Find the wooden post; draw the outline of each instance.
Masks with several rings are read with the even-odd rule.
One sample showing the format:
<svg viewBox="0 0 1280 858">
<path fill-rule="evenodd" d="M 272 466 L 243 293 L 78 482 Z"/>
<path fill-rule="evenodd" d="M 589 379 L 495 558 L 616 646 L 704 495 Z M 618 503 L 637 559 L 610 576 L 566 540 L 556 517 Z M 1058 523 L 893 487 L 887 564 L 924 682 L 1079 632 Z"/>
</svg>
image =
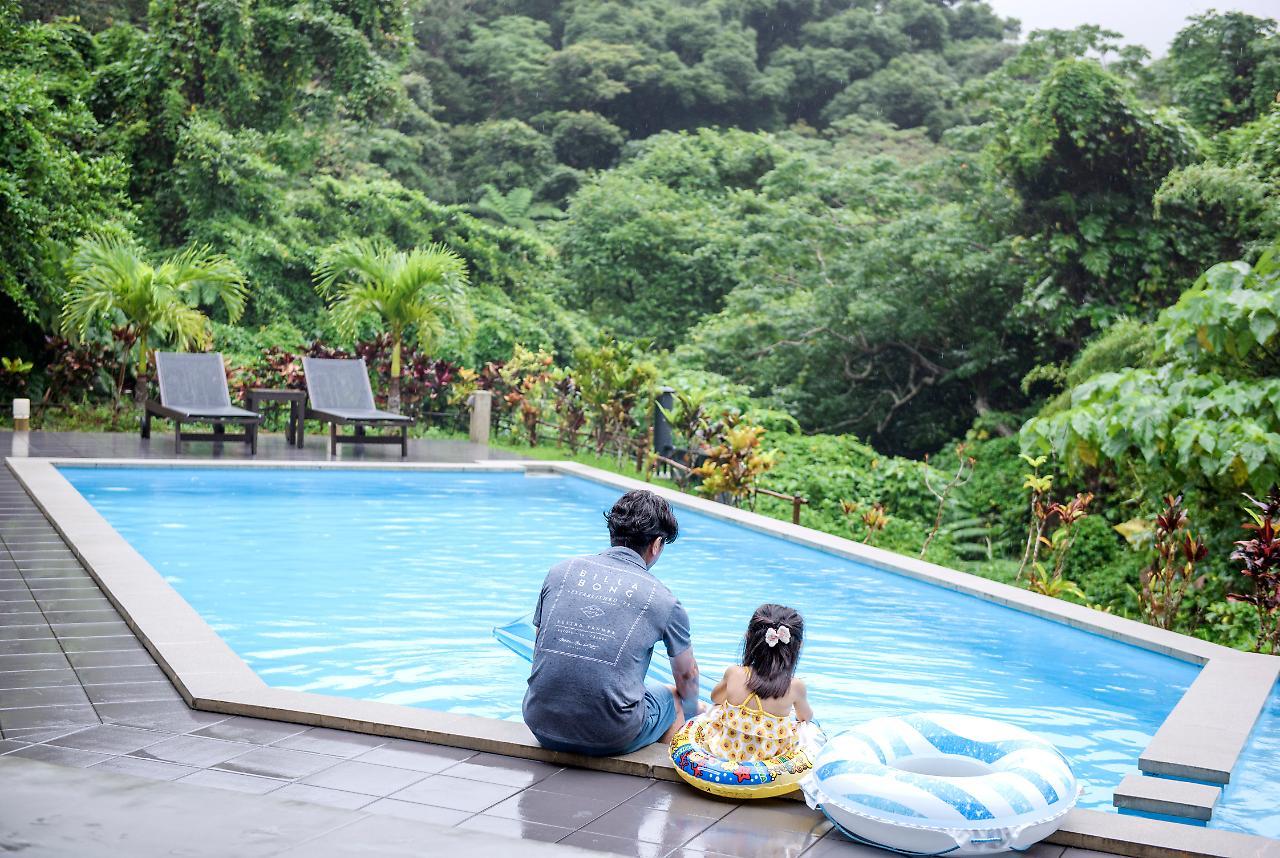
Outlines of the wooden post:
<svg viewBox="0 0 1280 858">
<path fill-rule="evenodd" d="M 484 390 L 477 390 L 469 398 L 467 403 L 471 405 L 470 426 L 470 443 L 489 445 L 492 399 L 492 392 Z"/>
</svg>

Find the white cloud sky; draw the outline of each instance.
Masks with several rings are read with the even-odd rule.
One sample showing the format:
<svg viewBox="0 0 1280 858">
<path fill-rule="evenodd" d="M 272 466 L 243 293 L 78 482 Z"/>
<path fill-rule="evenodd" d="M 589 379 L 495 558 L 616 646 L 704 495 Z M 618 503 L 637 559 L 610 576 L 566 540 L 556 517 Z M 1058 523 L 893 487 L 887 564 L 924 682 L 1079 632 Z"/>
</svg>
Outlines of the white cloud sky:
<svg viewBox="0 0 1280 858">
<path fill-rule="evenodd" d="M 1202 2 L 1194 0 L 1034 0 L 987 0 L 1001 16 L 1021 19 L 1023 36 L 1032 30 L 1054 28 L 1067 29 L 1083 24 L 1094 24 L 1122 33 L 1126 43 L 1138 43 L 1147 47 L 1155 58 L 1165 54 L 1169 44 L 1189 16 L 1213 9 L 1220 11 L 1242 11 L 1258 17 L 1280 19 L 1280 0 L 1224 0 L 1218 3 Z"/>
</svg>

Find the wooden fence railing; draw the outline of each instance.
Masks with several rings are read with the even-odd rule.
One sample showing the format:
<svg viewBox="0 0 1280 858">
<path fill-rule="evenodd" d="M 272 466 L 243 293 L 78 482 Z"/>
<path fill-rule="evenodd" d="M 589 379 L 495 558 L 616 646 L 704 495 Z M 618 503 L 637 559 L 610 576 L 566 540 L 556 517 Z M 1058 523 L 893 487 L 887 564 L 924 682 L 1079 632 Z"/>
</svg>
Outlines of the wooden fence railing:
<svg viewBox="0 0 1280 858">
<path fill-rule="evenodd" d="M 650 455 L 651 432 L 640 438 L 629 436 L 607 436 L 602 439 L 597 433 L 586 430 L 575 430 L 572 434 L 587 441 L 583 446 L 599 446 L 599 441 L 603 440 L 606 446 L 613 446 L 618 452 L 620 461 L 622 450 L 629 448 L 634 455 L 636 467 L 648 482 L 652 474 L 651 463 L 658 462 L 687 474 L 693 470 L 690 466 L 665 456 L 654 454 Z M 779 492 L 763 487 L 753 486 L 752 493 L 787 501 L 792 505 L 792 523 L 800 524 L 802 507 L 809 505 L 809 500 L 801 496 Z M 495 426 L 509 430 L 517 430 L 525 425 L 518 415 L 511 411 L 496 412 L 494 418 Z M 563 438 L 565 434 L 559 424 L 539 418 L 536 424 L 553 430 L 557 439 Z"/>
</svg>

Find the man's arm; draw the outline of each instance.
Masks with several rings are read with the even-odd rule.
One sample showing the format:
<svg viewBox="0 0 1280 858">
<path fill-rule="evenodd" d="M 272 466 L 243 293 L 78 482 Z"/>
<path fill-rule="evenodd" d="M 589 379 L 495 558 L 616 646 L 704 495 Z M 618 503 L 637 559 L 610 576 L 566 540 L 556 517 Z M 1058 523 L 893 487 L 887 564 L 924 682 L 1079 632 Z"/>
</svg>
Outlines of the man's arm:
<svg viewBox="0 0 1280 858">
<path fill-rule="evenodd" d="M 685 717 L 690 718 L 698 713 L 698 689 L 699 669 L 691 646 L 670 659 L 677 690 Z"/>
</svg>

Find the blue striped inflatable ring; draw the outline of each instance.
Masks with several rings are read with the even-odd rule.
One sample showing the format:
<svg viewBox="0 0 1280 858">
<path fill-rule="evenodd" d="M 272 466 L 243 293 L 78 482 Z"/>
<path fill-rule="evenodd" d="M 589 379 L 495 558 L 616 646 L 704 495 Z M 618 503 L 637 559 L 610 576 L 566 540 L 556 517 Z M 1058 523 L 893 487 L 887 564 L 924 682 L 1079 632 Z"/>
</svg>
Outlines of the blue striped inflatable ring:
<svg viewBox="0 0 1280 858">
<path fill-rule="evenodd" d="M 911 855 L 968 855 L 1026 849 L 1056 830 L 1078 799 L 1079 788 L 1068 761 L 1052 744 L 1018 727 L 985 718 L 942 713 L 923 713 L 877 719 L 831 738 L 815 759 L 813 772 L 801 785 L 811 806 L 821 809 L 835 825 L 855 840 Z"/>
</svg>

